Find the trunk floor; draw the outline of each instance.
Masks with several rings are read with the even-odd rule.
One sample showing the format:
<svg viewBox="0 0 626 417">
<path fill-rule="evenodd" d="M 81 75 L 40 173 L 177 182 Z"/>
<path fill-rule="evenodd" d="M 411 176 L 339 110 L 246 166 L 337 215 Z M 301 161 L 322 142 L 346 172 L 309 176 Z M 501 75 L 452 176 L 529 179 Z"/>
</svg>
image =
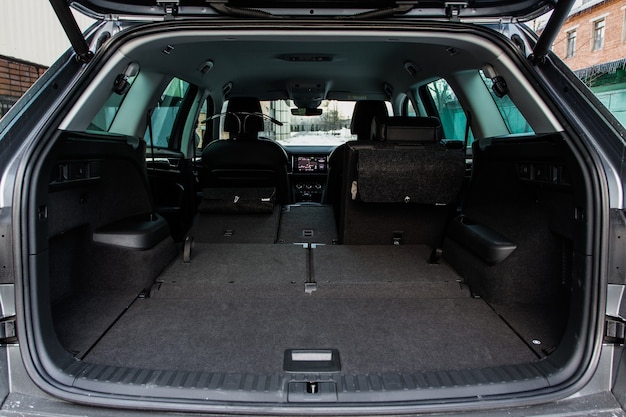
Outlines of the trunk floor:
<svg viewBox="0 0 626 417">
<path fill-rule="evenodd" d="M 284 350 L 291 348 L 314 349 L 336 348 L 340 352 L 343 373 L 409 372 L 475 368 L 533 361 L 537 357 L 481 299 L 317 299 L 313 296 L 303 296 L 298 299 L 227 299 L 217 300 L 153 299 L 137 300 L 90 352 L 84 360 L 101 364 L 142 368 L 235 373 L 282 373 Z"/>
<path fill-rule="evenodd" d="M 428 248 L 416 246 L 385 247 L 323 246 L 310 251 L 294 245 L 197 245 L 190 264 L 174 263 L 160 278 L 160 286 L 149 298 L 137 300 L 92 348 L 84 359 L 94 363 L 126 367 L 234 373 L 282 373 L 285 349 L 338 349 L 344 373 L 353 373 L 417 372 L 488 367 L 534 361 L 538 357 L 483 300 L 471 298 L 468 289 L 460 283 L 460 277 L 448 266 L 427 264 Z M 304 293 L 304 282 L 313 276 L 319 284 L 317 290 L 311 294 Z"/>
</svg>

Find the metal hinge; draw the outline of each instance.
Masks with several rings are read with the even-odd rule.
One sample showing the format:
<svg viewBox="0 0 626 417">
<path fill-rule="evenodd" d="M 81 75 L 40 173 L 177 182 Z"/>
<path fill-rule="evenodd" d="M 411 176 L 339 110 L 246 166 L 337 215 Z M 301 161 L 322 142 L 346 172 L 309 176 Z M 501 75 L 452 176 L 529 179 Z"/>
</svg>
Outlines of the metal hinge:
<svg viewBox="0 0 626 417">
<path fill-rule="evenodd" d="M 626 329 L 626 325 L 624 320 L 620 318 L 611 316 L 606 316 L 604 335 L 604 343 L 607 343 L 619 345 L 623 345 L 625 342 Z"/>
<path fill-rule="evenodd" d="M 469 4 L 466 2 L 461 2 L 446 2 L 445 4 L 446 16 L 452 21 L 459 21 L 460 11 L 462 8 L 466 8 Z"/>
<path fill-rule="evenodd" d="M 178 14 L 179 0 L 156 0 L 157 4 L 163 7 L 164 11 L 164 20 L 170 20 L 174 18 L 174 16 Z"/>
<path fill-rule="evenodd" d="M 13 344 L 17 343 L 16 320 L 16 316 L 14 315 L 12 316 L 8 316 L 0 319 L 0 345 L 4 345 Z"/>
</svg>

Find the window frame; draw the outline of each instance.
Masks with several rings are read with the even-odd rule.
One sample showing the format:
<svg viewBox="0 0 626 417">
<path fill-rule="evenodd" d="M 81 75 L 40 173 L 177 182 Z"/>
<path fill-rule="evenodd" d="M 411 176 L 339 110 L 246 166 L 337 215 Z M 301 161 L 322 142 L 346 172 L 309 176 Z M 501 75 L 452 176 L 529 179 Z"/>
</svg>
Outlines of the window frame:
<svg viewBox="0 0 626 417">
<path fill-rule="evenodd" d="M 592 21 L 592 35 L 591 40 L 592 52 L 603 50 L 604 46 L 606 33 L 606 17 L 602 17 Z M 601 33 L 601 37 L 596 36 Z M 602 27 L 597 25 L 602 24 Z M 600 45 L 597 44 L 600 43 Z"/>
<path fill-rule="evenodd" d="M 565 57 L 568 58 L 572 58 L 575 56 L 576 52 L 577 30 L 573 29 L 566 32 L 566 52 Z"/>
<path fill-rule="evenodd" d="M 626 43 L 626 6 L 624 6 L 621 8 L 622 12 L 622 43 Z"/>
</svg>

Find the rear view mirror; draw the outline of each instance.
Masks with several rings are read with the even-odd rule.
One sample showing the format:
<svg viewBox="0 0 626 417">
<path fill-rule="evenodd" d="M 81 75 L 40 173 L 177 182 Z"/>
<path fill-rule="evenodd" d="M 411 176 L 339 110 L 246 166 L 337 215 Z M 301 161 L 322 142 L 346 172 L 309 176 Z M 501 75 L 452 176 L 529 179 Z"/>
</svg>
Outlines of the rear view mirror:
<svg viewBox="0 0 626 417">
<path fill-rule="evenodd" d="M 318 116 L 322 115 L 323 111 L 322 109 L 316 108 L 292 108 L 291 110 L 291 114 L 295 116 Z"/>
</svg>

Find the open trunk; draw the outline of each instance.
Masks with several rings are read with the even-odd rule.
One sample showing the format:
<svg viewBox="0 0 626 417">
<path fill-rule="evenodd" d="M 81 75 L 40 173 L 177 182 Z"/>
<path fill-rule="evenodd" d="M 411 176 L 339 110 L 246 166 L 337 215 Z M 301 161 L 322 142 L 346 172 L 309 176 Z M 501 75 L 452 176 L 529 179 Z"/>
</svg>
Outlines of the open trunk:
<svg viewBox="0 0 626 417">
<path fill-rule="evenodd" d="M 474 147 L 474 173 L 467 187 L 462 209 L 449 208 L 425 218 L 433 209 L 417 205 L 379 204 L 372 210 L 342 204 L 340 220 L 331 206 L 304 204 L 274 206 L 266 213 L 197 213 L 189 234 L 195 242 L 175 244 L 162 217 L 150 213 L 142 146 L 132 138 L 62 132 L 39 183 L 49 207 L 45 219 L 49 250 L 40 257 L 49 273 L 38 275 L 40 342 L 56 367 L 57 377 L 76 389 L 158 398 L 184 398 L 192 401 L 277 402 L 290 406 L 312 402 L 320 403 L 433 400 L 439 398 L 472 398 L 549 389 L 572 376 L 582 348 L 574 342 L 585 322 L 584 289 L 591 285 L 580 275 L 586 266 L 587 224 L 575 214 L 589 206 L 581 166 L 560 135 L 480 140 Z M 377 243 L 377 230 L 388 229 L 388 244 Z M 400 233 L 396 221 L 405 223 Z"/>
</svg>

